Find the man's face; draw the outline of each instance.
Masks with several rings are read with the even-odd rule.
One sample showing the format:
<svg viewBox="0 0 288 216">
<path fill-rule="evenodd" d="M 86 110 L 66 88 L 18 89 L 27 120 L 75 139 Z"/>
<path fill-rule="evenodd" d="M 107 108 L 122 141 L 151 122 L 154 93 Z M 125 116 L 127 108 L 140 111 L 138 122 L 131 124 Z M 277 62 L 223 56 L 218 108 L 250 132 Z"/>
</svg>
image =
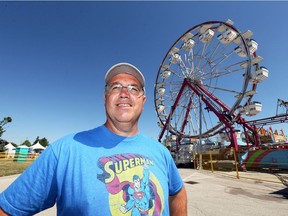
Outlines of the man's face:
<svg viewBox="0 0 288 216">
<path fill-rule="evenodd" d="M 140 116 L 143 109 L 144 104 L 146 100 L 146 96 L 142 92 L 137 96 L 132 94 L 128 92 L 127 88 L 124 88 L 119 92 L 107 89 L 109 90 L 105 92 L 105 106 L 108 120 L 111 120 L 115 125 L 115 122 L 120 123 L 133 123 L 137 122 Z M 132 85 L 141 89 L 142 87 L 139 81 L 133 76 L 129 74 L 118 74 L 112 78 L 108 84 L 110 87 L 114 84 L 120 84 L 125 87 Z"/>
</svg>

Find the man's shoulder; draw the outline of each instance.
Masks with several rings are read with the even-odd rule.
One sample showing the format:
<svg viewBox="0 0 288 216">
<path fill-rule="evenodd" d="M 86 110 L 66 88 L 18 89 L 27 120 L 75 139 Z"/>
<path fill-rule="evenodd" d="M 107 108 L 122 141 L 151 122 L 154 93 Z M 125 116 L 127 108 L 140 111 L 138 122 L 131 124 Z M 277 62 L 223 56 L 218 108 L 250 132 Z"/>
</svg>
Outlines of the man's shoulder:
<svg viewBox="0 0 288 216">
<path fill-rule="evenodd" d="M 150 137 L 144 134 L 140 133 L 139 136 L 140 138 L 146 141 L 151 143 L 159 145 L 158 144 L 162 145 L 161 144 L 161 143 L 152 137 Z"/>
<path fill-rule="evenodd" d="M 164 150 L 168 150 L 167 149 L 164 145 L 154 138 L 152 137 L 150 137 L 144 134 L 140 134 L 141 139 L 143 139 L 143 140 L 147 146 L 148 147 L 159 148 Z"/>
<path fill-rule="evenodd" d="M 89 130 L 85 130 L 77 132 L 70 133 L 63 136 L 54 141 L 54 142 L 50 145 L 54 147 L 59 146 L 61 146 L 69 144 L 76 142 L 79 142 L 80 136 L 81 138 L 83 137 L 88 138 L 86 137 L 92 136 L 93 133 L 100 133 L 99 130 L 100 127 L 96 128 L 90 129 Z"/>
</svg>

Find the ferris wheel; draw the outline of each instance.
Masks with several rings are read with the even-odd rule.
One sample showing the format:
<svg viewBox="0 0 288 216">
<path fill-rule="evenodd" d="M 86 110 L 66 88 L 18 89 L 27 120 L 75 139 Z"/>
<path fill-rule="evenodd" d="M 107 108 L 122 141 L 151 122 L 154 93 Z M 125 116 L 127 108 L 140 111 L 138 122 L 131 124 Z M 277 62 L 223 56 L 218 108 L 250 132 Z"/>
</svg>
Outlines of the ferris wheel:
<svg viewBox="0 0 288 216">
<path fill-rule="evenodd" d="M 194 26 L 178 38 L 168 51 L 163 60 L 158 71 L 154 91 L 154 104 L 159 119 L 158 124 L 161 130 L 159 138 L 160 141 L 166 132 L 179 138 L 191 138 L 208 137 L 212 136 L 238 121 L 240 115 L 252 116 L 260 112 L 262 108 L 262 103 L 251 100 L 256 93 L 257 85 L 268 77 L 268 70 L 264 67 L 260 67 L 259 63 L 264 59 L 256 54 L 258 46 L 257 42 L 251 38 L 253 34 L 250 30 L 242 33 L 234 27 L 231 19 L 225 22 L 217 21 L 210 21 Z"/>
</svg>

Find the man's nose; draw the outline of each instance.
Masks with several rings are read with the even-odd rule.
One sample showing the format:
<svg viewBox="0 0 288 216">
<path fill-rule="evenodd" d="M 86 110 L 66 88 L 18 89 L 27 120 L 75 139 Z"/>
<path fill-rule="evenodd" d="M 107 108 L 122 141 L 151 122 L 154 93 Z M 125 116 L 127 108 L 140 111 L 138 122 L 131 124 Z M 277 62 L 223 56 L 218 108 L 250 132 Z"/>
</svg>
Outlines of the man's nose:
<svg viewBox="0 0 288 216">
<path fill-rule="evenodd" d="M 129 96 L 129 91 L 128 93 L 127 87 L 122 87 L 121 91 L 120 92 L 120 96 Z"/>
</svg>

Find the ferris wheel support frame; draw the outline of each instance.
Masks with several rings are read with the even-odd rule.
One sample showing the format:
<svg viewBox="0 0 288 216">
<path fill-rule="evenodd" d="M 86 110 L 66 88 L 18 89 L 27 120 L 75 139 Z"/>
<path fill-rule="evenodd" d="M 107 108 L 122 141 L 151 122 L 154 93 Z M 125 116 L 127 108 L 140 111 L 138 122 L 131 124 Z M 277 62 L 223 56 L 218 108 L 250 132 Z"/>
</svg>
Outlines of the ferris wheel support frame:
<svg viewBox="0 0 288 216">
<path fill-rule="evenodd" d="M 249 142 L 249 137 L 246 130 L 251 131 L 254 137 L 254 145 L 259 147 L 260 143 L 260 138 L 257 132 L 257 128 L 249 124 L 244 118 L 239 115 L 234 115 L 234 113 L 226 113 L 222 112 L 222 113 L 218 112 L 209 101 L 203 95 L 210 98 L 214 102 L 218 104 L 225 112 L 229 111 L 225 104 L 220 101 L 220 100 L 207 90 L 203 88 L 198 84 L 193 85 L 185 78 L 182 85 L 174 103 L 171 109 L 171 112 L 168 117 L 168 120 L 163 127 L 159 137 L 160 142 L 169 124 L 170 116 L 172 116 L 176 108 L 176 106 L 182 94 L 185 87 L 187 86 L 193 90 L 200 98 L 201 95 L 202 100 L 206 105 L 219 119 L 224 125 L 224 128 L 217 131 L 229 129 L 229 138 L 231 143 L 230 146 L 234 147 L 237 152 L 238 150 L 238 144 L 236 135 L 236 131 L 233 125 L 234 121 L 235 122 L 243 126 L 244 130 L 245 138 Z M 190 100 L 187 109 L 186 108 L 185 121 L 186 121 L 188 117 L 190 108 L 188 107 L 192 105 L 192 100 Z M 181 127 L 181 131 L 183 131 L 185 126 L 184 121 Z M 177 136 L 177 146 L 181 137 L 182 136 Z M 238 119 L 233 121 L 231 124 L 231 119 Z M 172 133 L 173 135 L 173 131 L 169 131 Z M 180 135 L 175 133 L 174 133 L 176 135 Z"/>
<path fill-rule="evenodd" d="M 231 142 L 230 146 L 232 146 L 236 148 L 237 151 L 238 149 L 237 139 L 233 137 L 235 136 L 236 138 L 236 132 L 234 129 L 234 135 L 232 135 L 233 129 L 231 130 L 229 121 L 226 125 L 225 122 L 227 117 L 231 119 L 231 123 L 237 122 L 236 123 L 241 125 L 244 129 L 245 138 L 248 146 L 249 142 L 248 144 L 249 140 L 255 146 L 259 146 L 261 142 L 256 126 L 250 125 L 240 114 L 236 115 L 233 113 L 228 113 L 226 114 L 222 113 L 218 113 L 218 115 L 213 111 L 217 116 L 221 122 L 225 124 L 225 128 L 229 128 L 230 130 L 230 137 L 229 137 Z M 214 95 L 204 88 L 202 88 L 199 84 L 198 86 L 208 97 L 213 99 L 213 101 L 217 103 L 221 107 L 227 111 L 229 110 L 224 103 L 223 103 L 219 100 Z M 252 142 L 249 138 L 247 130 L 248 130 L 253 133 L 252 134 L 254 138 L 254 142 Z M 236 139 L 236 142 L 233 140 Z"/>
<path fill-rule="evenodd" d="M 197 88 L 196 88 L 185 78 L 183 82 L 179 92 L 173 105 L 171 109 L 171 112 L 168 117 L 168 120 L 165 124 L 159 136 L 159 140 L 160 142 L 166 130 L 168 125 L 170 124 L 169 119 L 170 121 L 170 117 L 174 112 L 176 108 L 176 106 L 180 98 L 185 87 L 187 86 L 193 90 L 198 96 L 202 98 L 202 100 L 211 111 L 218 117 L 221 122 L 223 122 L 226 128 L 229 128 L 230 138 L 231 144 L 236 150 L 237 151 L 238 150 L 238 146 L 237 142 L 236 133 L 235 129 L 232 124 L 231 125 L 227 119 L 227 115 L 224 114 L 217 111 L 205 97 L 202 97 L 203 95 L 204 94 L 211 98 L 214 102 L 218 103 L 225 111 L 228 111 L 228 108 L 215 97 L 207 91 L 206 91 L 198 85 L 196 83 Z M 185 116 L 185 121 L 187 120 L 189 112 L 189 107 L 188 105 Z M 192 102 L 191 99 L 189 103 L 191 107 Z M 181 130 L 183 130 L 184 124 L 182 124 Z M 179 140 L 182 137 L 178 137 Z M 172 130 L 170 132 L 173 134 Z"/>
<path fill-rule="evenodd" d="M 223 112 L 221 113 L 216 110 L 206 98 L 207 97 L 203 97 L 203 93 L 206 95 L 215 102 L 219 104 L 222 108 L 228 110 L 226 106 L 218 100 L 211 94 L 208 91 L 201 88 L 201 85 L 197 84 L 196 83 L 194 87 L 187 79 L 184 79 L 184 83 L 190 87 L 201 99 L 206 105 L 219 119 L 225 126 L 225 127 L 229 129 L 229 130 L 231 145 L 236 149 L 234 150 L 238 151 L 238 145 L 236 136 L 236 132 L 234 127 L 227 119 L 227 117 Z"/>
<path fill-rule="evenodd" d="M 258 146 L 259 146 L 261 142 L 260 139 L 259 135 L 255 126 L 249 124 L 240 114 L 236 115 L 234 115 L 234 113 L 222 114 L 222 118 L 218 117 L 220 118 L 218 119 L 224 123 L 222 119 L 223 119 L 223 115 L 224 116 L 224 120 L 228 115 L 228 118 L 232 119 L 236 119 L 236 121 L 234 120 L 236 123 L 241 124 L 244 129 L 246 128 L 247 129 L 252 132 L 254 138 L 254 142 L 253 145 Z M 201 87 L 201 86 L 197 86 L 211 98 L 226 111 L 230 110 L 229 109 L 226 105 L 216 98 L 214 95 L 204 88 Z M 245 138 L 247 142 L 247 146 L 248 145 L 248 141 L 250 140 L 247 134 L 247 130 L 244 130 Z M 231 139 L 231 144 L 233 147 L 233 142 Z M 226 123 L 225 126 L 227 127 Z M 232 139 L 234 139 L 233 137 Z"/>
<path fill-rule="evenodd" d="M 174 134 L 173 132 L 169 130 L 170 119 L 174 112 L 176 108 L 176 106 L 178 103 L 183 92 L 186 84 L 183 82 L 178 94 L 176 98 L 174 103 L 171 108 L 171 112 L 169 114 L 166 122 L 163 127 L 159 136 L 158 141 L 161 142 L 161 140 L 168 126 L 168 130 L 170 131 L 170 133 Z M 181 139 L 180 137 L 179 139 Z M 176 136 L 176 133 L 175 134 Z"/>
<path fill-rule="evenodd" d="M 192 103 L 192 99 L 190 97 L 189 101 L 186 111 L 184 119 L 186 120 L 184 121 L 183 122 L 183 123 L 181 127 L 181 132 L 182 134 L 185 128 L 186 123 L 187 125 L 187 120 L 189 115 L 189 111 L 191 107 Z"/>
</svg>

